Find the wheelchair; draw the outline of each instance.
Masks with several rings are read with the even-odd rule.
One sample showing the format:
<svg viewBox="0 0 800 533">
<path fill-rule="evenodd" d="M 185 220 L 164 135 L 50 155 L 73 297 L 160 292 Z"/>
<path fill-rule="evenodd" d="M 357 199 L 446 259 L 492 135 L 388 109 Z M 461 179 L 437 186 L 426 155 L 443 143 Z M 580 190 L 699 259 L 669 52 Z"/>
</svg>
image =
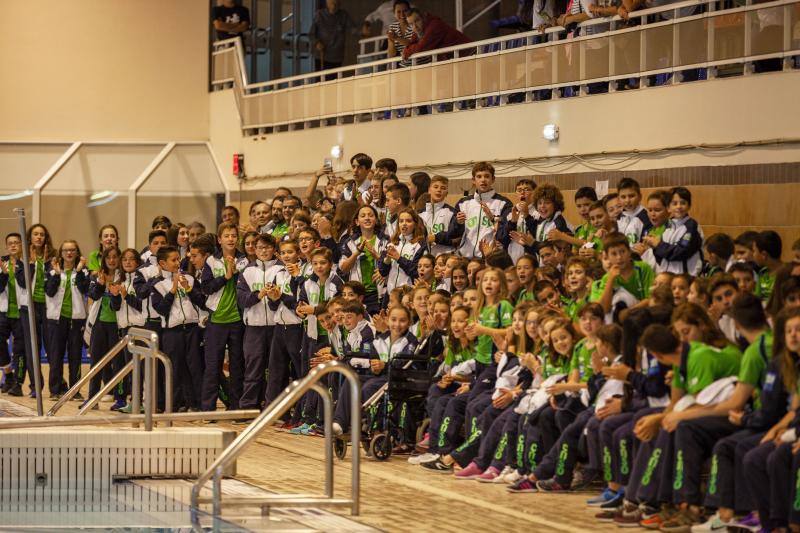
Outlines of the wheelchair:
<svg viewBox="0 0 800 533">
<path fill-rule="evenodd" d="M 408 440 L 405 435 L 413 431 L 418 442 L 426 428 L 423 420 L 425 411 L 425 402 L 433 377 L 438 365 L 432 362 L 426 347 L 427 337 L 417 348 L 413 354 L 399 354 L 387 363 L 387 382 L 374 394 L 362 403 L 361 445 L 367 456 L 379 461 L 388 460 L 395 446 Z M 350 435 L 342 435 L 334 440 L 334 453 L 340 460 L 345 458 Z M 407 419 L 423 422 L 415 428 L 408 427 Z"/>
</svg>

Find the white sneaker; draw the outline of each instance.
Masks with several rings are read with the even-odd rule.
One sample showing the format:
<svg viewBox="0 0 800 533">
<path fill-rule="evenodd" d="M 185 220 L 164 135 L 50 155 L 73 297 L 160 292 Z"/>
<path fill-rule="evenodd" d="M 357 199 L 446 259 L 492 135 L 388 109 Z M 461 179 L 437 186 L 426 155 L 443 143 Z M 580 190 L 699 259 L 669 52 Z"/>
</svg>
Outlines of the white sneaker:
<svg viewBox="0 0 800 533">
<path fill-rule="evenodd" d="M 509 484 L 517 483 L 516 482 L 523 477 L 519 471 L 515 469 L 511 469 L 511 471 L 504 476 L 502 476 L 504 483 Z"/>
<path fill-rule="evenodd" d="M 505 476 L 510 474 L 513 470 L 510 466 L 505 466 L 498 476 L 494 478 L 491 482 L 492 483 L 500 484 L 504 483 L 508 483 L 504 480 Z"/>
<path fill-rule="evenodd" d="M 339 423 L 337 422 L 333 422 L 332 425 L 332 429 L 334 436 L 339 436 L 343 434 L 343 429 Z"/>
<path fill-rule="evenodd" d="M 102 397 L 101 396 L 100 402 L 103 403 L 111 403 L 115 401 L 113 396 L 109 394 L 107 394 Z"/>
<path fill-rule="evenodd" d="M 732 525 L 733 521 L 727 522 L 722 520 L 718 512 L 712 515 L 707 521 L 701 524 L 692 526 L 690 531 L 693 533 L 702 533 L 720 531 L 726 531 L 728 526 Z"/>
<path fill-rule="evenodd" d="M 420 455 L 412 456 L 408 458 L 408 463 L 414 465 L 419 465 L 422 463 L 433 461 L 440 457 L 440 455 L 428 452 Z"/>
</svg>

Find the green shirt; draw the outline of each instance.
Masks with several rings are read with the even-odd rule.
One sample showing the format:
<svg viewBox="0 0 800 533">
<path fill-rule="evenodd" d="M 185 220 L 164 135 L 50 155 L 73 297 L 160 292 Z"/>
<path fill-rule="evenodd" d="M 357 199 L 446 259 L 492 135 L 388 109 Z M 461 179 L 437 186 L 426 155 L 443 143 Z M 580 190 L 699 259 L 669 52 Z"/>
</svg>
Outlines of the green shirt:
<svg viewBox="0 0 800 533">
<path fill-rule="evenodd" d="M 769 300 L 773 291 L 775 282 L 775 275 L 766 268 L 763 268 L 758 275 L 758 296 L 765 301 Z"/>
<path fill-rule="evenodd" d="M 754 406 L 756 409 L 760 408 L 760 390 L 765 378 L 769 359 L 771 358 L 773 339 L 773 335 L 771 331 L 765 331 L 756 338 L 753 343 L 746 348 L 742 357 L 737 381 L 750 385 L 755 388 L 754 395 Z"/>
<path fill-rule="evenodd" d="M 542 361 L 542 366 L 541 373 L 544 380 L 556 374 L 563 374 L 568 375 L 570 368 L 570 360 L 565 358 L 560 358 L 555 364 L 551 359 L 550 349 L 545 345 L 539 355 Z"/>
<path fill-rule="evenodd" d="M 44 261 L 36 258 L 35 265 L 35 280 L 33 294 L 33 303 L 44 303 L 45 299 L 44 284 L 45 286 L 44 275 Z"/>
<path fill-rule="evenodd" d="M 478 320 L 479 324 L 486 327 L 498 329 L 510 326 L 512 322 L 513 306 L 506 300 L 502 300 L 499 305 L 488 306 L 483 307 L 480 311 Z M 490 335 L 480 335 L 477 340 L 476 354 L 475 358 L 479 363 L 486 364 L 490 364 L 492 360 L 492 354 L 493 340 Z"/>
<path fill-rule="evenodd" d="M 61 307 L 60 316 L 68 318 L 72 318 L 72 310 L 73 306 L 72 299 L 72 293 L 71 280 L 73 271 L 71 269 L 65 271 L 64 296 Z"/>
<path fill-rule="evenodd" d="M 680 371 L 681 365 L 673 367 L 674 376 L 672 386 L 685 391 L 689 394 L 696 395 L 713 382 L 726 377 L 737 375 L 739 370 L 741 355 L 738 349 L 730 345 L 722 349 L 718 349 L 699 342 L 691 342 L 687 353 L 684 357 L 686 362 L 686 373 L 685 377 Z"/>
<path fill-rule="evenodd" d="M 8 305 L 7 318 L 20 318 L 19 309 L 17 304 L 16 289 L 16 279 L 14 273 L 10 271 L 9 278 L 7 287 L 8 295 Z"/>
<path fill-rule="evenodd" d="M 288 232 L 288 225 L 286 222 L 282 222 L 274 227 L 271 233 L 274 238 L 278 240 L 284 237 Z"/>
<path fill-rule="evenodd" d="M 578 370 L 580 378 L 580 382 L 584 383 L 587 382 L 592 375 L 591 359 L 595 348 L 591 348 L 587 347 L 587 339 L 583 338 L 577 343 L 573 349 L 573 354 L 570 360 L 569 367 L 569 372 Z"/>
<path fill-rule="evenodd" d="M 225 284 L 224 288 L 217 306 L 210 319 L 212 323 L 219 324 L 228 324 L 241 321 L 241 317 L 236 300 L 236 285 L 235 278 L 231 277 Z"/>
<path fill-rule="evenodd" d="M 614 290 L 621 288 L 626 290 L 637 299 L 640 301 L 650 296 L 650 289 L 653 283 L 655 277 L 655 273 L 649 265 L 642 261 L 635 261 L 633 265 L 633 271 L 626 280 L 621 275 L 617 277 L 614 283 Z M 592 285 L 590 301 L 595 302 L 600 300 L 607 284 L 608 274 L 605 274 L 598 282 Z"/>
<path fill-rule="evenodd" d="M 517 298 L 517 302 L 528 301 L 535 301 L 535 297 L 534 293 L 523 287 L 519 294 Z"/>
<path fill-rule="evenodd" d="M 95 249 L 90 253 L 86 263 L 86 266 L 90 272 L 96 272 L 100 270 L 101 266 L 101 259 L 102 253 L 99 249 Z"/>
<path fill-rule="evenodd" d="M 362 282 L 366 293 L 372 293 L 377 291 L 377 287 L 373 279 L 374 272 L 376 271 L 376 258 L 365 249 L 358 259 Z M 376 236 L 374 236 L 367 241 L 374 249 L 376 242 Z"/>
<path fill-rule="evenodd" d="M 574 234 L 575 237 L 584 241 L 590 241 L 595 234 L 596 230 L 589 222 L 584 222 L 575 229 Z"/>
<path fill-rule="evenodd" d="M 111 308 L 110 303 L 110 297 L 104 294 L 101 300 L 100 309 L 98 318 L 100 322 L 109 323 L 116 323 L 116 312 Z"/>
<path fill-rule="evenodd" d="M 472 345 L 465 346 L 461 346 L 459 341 L 459 348 L 455 351 L 453 351 L 449 343 L 448 344 L 446 349 L 444 363 L 448 366 L 453 366 L 454 364 L 458 364 L 473 358 Z"/>
<path fill-rule="evenodd" d="M 584 297 L 577 299 L 562 297 L 562 307 L 572 321 L 576 320 L 579 311 L 583 307 L 589 302 L 589 294 L 587 293 Z"/>
</svg>

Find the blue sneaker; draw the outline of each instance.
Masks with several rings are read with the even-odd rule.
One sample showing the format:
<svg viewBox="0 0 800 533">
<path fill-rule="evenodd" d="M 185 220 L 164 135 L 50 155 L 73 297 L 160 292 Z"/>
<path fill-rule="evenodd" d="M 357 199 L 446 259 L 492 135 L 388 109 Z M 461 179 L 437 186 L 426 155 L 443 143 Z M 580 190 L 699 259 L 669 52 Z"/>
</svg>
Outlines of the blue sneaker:
<svg viewBox="0 0 800 533">
<path fill-rule="evenodd" d="M 300 433 L 305 436 L 314 435 L 315 435 L 318 428 L 317 428 L 316 424 L 312 424 L 308 425 L 304 424 L 305 428 L 301 427 L 301 429 Z"/>
<path fill-rule="evenodd" d="M 605 488 L 601 494 L 595 497 L 591 498 L 586 501 L 587 506 L 592 507 L 598 507 L 602 505 L 616 497 L 617 493 L 609 488 Z"/>
<path fill-rule="evenodd" d="M 111 411 L 121 411 L 126 407 L 127 403 L 125 400 L 116 400 L 112 405 L 110 408 Z"/>
<path fill-rule="evenodd" d="M 600 505 L 600 508 L 604 510 L 615 510 L 620 508 L 623 506 L 625 499 L 625 493 L 624 488 L 620 488 L 620 489 L 612 499 Z"/>
<path fill-rule="evenodd" d="M 304 430 L 307 431 L 310 427 L 308 424 L 304 423 L 303 424 L 293 428 L 289 430 L 290 435 L 291 434 L 298 435 L 302 435 Z"/>
</svg>

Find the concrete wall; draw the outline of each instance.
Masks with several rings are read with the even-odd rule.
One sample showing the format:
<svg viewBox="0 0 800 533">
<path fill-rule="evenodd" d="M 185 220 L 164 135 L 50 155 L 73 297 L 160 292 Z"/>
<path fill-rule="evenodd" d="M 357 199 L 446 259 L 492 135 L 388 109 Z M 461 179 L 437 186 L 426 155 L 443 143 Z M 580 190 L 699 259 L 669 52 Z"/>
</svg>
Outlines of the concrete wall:
<svg viewBox="0 0 800 533">
<path fill-rule="evenodd" d="M 146 139 L 169 140 L 206 139 L 208 134 L 207 82 L 208 78 L 208 2 L 196 0 L 27 0 L 23 2 L 4 2 L 0 28 L 0 71 L 4 72 L 0 92 L 0 140 L 56 140 L 65 141 L 107 139 L 142 140 Z"/>
</svg>

